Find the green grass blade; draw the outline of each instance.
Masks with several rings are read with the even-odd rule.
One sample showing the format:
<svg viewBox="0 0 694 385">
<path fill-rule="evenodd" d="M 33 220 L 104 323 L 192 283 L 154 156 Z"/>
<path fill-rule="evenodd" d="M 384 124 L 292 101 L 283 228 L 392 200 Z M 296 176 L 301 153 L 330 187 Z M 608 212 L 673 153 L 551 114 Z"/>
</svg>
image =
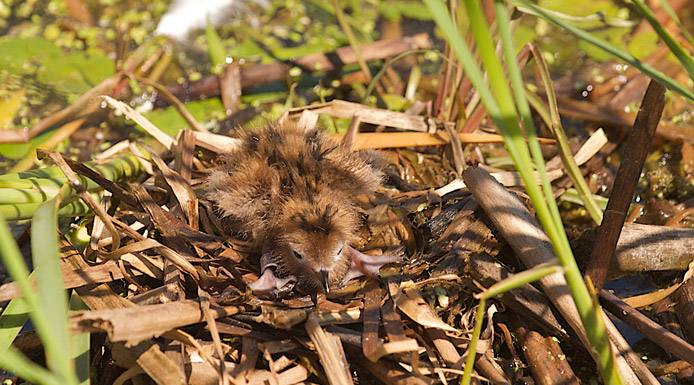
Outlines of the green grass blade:
<svg viewBox="0 0 694 385">
<path fill-rule="evenodd" d="M 603 217 L 602 212 L 593 198 L 589 188 L 580 170 L 573 157 L 566 135 L 562 126 L 555 95 L 552 85 L 551 79 L 548 68 L 537 45 L 532 47 L 531 51 L 539 68 L 540 76 L 544 84 L 549 106 L 550 122 L 549 127 L 557 142 L 559 153 L 567 173 L 580 196 L 586 209 L 595 223 L 600 226 Z"/>
<path fill-rule="evenodd" d="M 690 101 L 694 101 L 694 93 L 686 87 L 649 65 L 638 60 L 632 55 L 593 35 L 586 31 L 576 27 L 552 15 L 541 8 L 525 0 L 507 0 L 511 3 L 524 8 L 530 9 L 540 17 L 562 28 L 578 37 L 626 62 L 660 83 L 672 91 L 679 94 Z"/>
<path fill-rule="evenodd" d="M 371 82 L 373 77 L 363 56 L 357 40 L 352 31 L 351 27 L 348 22 L 341 4 L 336 0 L 330 0 L 333 7 L 335 16 L 352 49 L 362 72 L 366 78 L 367 82 Z"/>
<path fill-rule="evenodd" d="M 46 353 L 48 367 L 55 373 L 67 384 L 76 384 L 77 380 L 74 372 L 67 326 L 68 309 L 67 305 L 68 299 L 63 284 L 59 253 L 57 229 L 57 212 L 58 198 L 44 202 L 38 209 L 32 219 L 31 232 L 31 246 L 37 281 L 39 297 L 38 301 L 39 307 L 32 310 L 32 318 L 43 343 Z"/>
<path fill-rule="evenodd" d="M 570 188 L 565 190 L 563 194 L 559 198 L 560 201 L 564 201 L 580 205 L 584 205 L 583 200 L 579 196 L 578 191 L 574 188 Z M 593 194 L 592 198 L 596 203 L 598 207 L 601 211 L 605 210 L 607 206 L 608 198 Z"/>
<path fill-rule="evenodd" d="M 694 60 L 690 55 L 658 21 L 649 7 L 641 0 L 632 0 L 632 2 L 641 15 L 648 21 L 656 32 L 668 47 L 689 74 L 690 78 L 694 79 Z"/>
<path fill-rule="evenodd" d="M 486 310 L 486 302 L 485 298 L 481 298 L 478 305 L 475 324 L 470 342 L 468 346 L 468 355 L 466 361 L 463 376 L 461 380 L 461 385 L 470 385 L 473 370 L 472 369 L 475 361 L 477 344 L 479 340 L 480 333 Z"/>
<path fill-rule="evenodd" d="M 26 302 L 23 298 L 16 298 L 11 300 L 0 315 L 0 352 L 3 351 L 9 347 L 24 325 L 29 318 L 30 310 Z"/>
<path fill-rule="evenodd" d="M 640 24 L 640 20 L 626 20 L 616 17 L 612 17 L 602 12 L 597 12 L 593 14 L 584 16 L 575 16 L 552 10 L 543 8 L 544 12 L 566 21 L 576 23 L 590 23 L 601 22 L 604 26 L 622 28 L 634 28 Z M 531 9 L 522 7 L 518 7 L 518 9 L 525 13 L 537 16 L 539 15 Z"/>
<path fill-rule="evenodd" d="M 667 0 L 658 0 L 661 6 L 676 23 L 680 30 L 680 31 L 690 43 L 690 44 L 694 45 L 694 38 L 689 32 L 682 24 L 680 20 L 670 5 Z"/>
<path fill-rule="evenodd" d="M 524 141 L 515 108 L 503 69 L 495 52 L 494 44 L 478 1 L 474 0 L 466 0 L 465 3 L 477 47 L 488 75 L 496 100 L 492 96 L 481 76 L 481 72 L 472 58 L 469 50 L 453 24 L 447 10 L 439 0 L 424 0 L 434 19 L 463 65 L 487 110 L 505 139 L 505 144 L 523 180 L 541 223 L 552 243 L 554 249 L 565 272 L 566 281 L 584 325 L 589 340 L 598 353 L 596 360 L 605 383 L 624 384 L 613 363 L 613 357 L 606 333 L 593 307 L 592 299 L 584 283 L 573 256 L 561 222 L 556 223 L 548 205 L 556 205 L 555 199 L 545 200 L 542 190 L 535 181 L 529 152 Z M 515 56 L 507 61 L 515 60 Z"/>
<path fill-rule="evenodd" d="M 386 73 L 389 68 L 402 59 L 406 57 L 414 54 L 435 53 L 442 57 L 445 61 L 446 57 L 438 51 L 427 49 L 423 49 L 419 50 L 413 50 L 402 53 L 389 60 L 379 71 L 373 78 L 367 87 L 360 103 L 365 104 L 372 93 L 378 82 Z"/>
<path fill-rule="evenodd" d="M 12 279 L 17 285 L 22 294 L 28 308 L 33 309 L 38 308 L 38 297 L 28 280 L 29 272 L 20 251 L 10 230 L 3 216 L 0 214 L 0 256 L 4 265 Z"/>
<path fill-rule="evenodd" d="M 225 58 L 225 51 L 218 33 L 208 20 L 206 28 L 206 39 L 208 52 L 212 66 L 211 73 L 216 74 L 220 74 L 226 65 Z"/>
<path fill-rule="evenodd" d="M 90 333 L 83 333 L 77 335 L 71 336 L 71 343 L 73 355 L 73 359 L 75 363 L 75 370 L 81 385 L 88 385 L 90 376 L 90 361 L 89 357 L 90 347 Z M 89 309 L 79 296 L 74 291 L 70 298 L 69 306 L 71 313 L 78 311 L 89 310 Z"/>
<path fill-rule="evenodd" d="M 509 27 L 511 22 L 508 16 L 505 3 L 501 1 L 495 1 L 495 8 L 499 33 L 501 39 L 502 47 L 508 73 L 516 104 L 523 123 L 528 140 L 531 155 L 535 164 L 535 169 L 539 174 L 543 193 L 546 201 L 549 202 L 554 200 L 554 194 L 547 175 L 543 154 L 537 138 L 529 104 L 525 96 L 525 88 L 520 69 L 517 62 L 514 48 L 512 42 L 511 32 Z M 561 224 L 561 217 L 556 205 L 550 204 L 549 208 L 555 224 Z"/>
<path fill-rule="evenodd" d="M 50 320 L 43 314 L 38 296 L 28 281 L 29 272 L 20 251 L 4 218 L 0 214 L 0 256 L 8 272 L 21 291 L 26 307 L 31 310 L 32 320 L 38 331 L 45 331 L 50 329 Z M 0 366 L 28 380 L 43 384 L 52 384 L 71 383 L 59 381 L 53 375 L 42 368 L 30 362 L 20 354 L 12 350 L 8 350 L 5 346 L 0 346 Z M 51 232 L 56 232 L 54 227 Z"/>
<path fill-rule="evenodd" d="M 554 273 L 563 271 L 561 267 L 556 261 L 552 263 L 545 263 L 509 276 L 509 277 L 497 282 L 478 295 L 479 297 L 487 299 L 514 289 L 526 284 L 534 282 Z"/>
<path fill-rule="evenodd" d="M 0 367 L 9 372 L 16 374 L 23 379 L 33 383 L 44 385 L 62 385 L 63 383 L 52 373 L 31 361 L 22 354 L 11 348 L 0 349 Z"/>
<path fill-rule="evenodd" d="M 447 10 L 441 1 L 437 0 L 424 0 L 425 5 L 428 7 L 437 25 L 442 31 L 448 43 L 454 51 L 465 68 L 466 74 L 477 91 L 486 108 L 489 115 L 492 116 L 496 123 L 498 119 L 497 125 L 500 131 L 508 133 L 507 127 L 501 116 L 501 111 L 498 105 L 484 79 L 484 75 L 478 66 L 470 50 L 460 36 L 456 26 L 453 23 Z"/>
</svg>

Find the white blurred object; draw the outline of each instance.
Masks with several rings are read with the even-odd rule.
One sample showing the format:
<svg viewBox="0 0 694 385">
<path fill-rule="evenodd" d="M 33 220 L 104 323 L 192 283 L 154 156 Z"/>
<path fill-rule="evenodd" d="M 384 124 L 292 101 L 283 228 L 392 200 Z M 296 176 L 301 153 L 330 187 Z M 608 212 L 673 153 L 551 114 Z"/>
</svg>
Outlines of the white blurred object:
<svg viewBox="0 0 694 385">
<path fill-rule="evenodd" d="M 249 0 L 174 0 L 171 4 L 168 10 L 162 17 L 154 33 L 156 35 L 166 35 L 178 40 L 185 40 L 192 30 L 204 28 L 208 19 L 213 26 L 221 23 L 232 17 L 234 13 L 245 9 L 245 2 Z M 266 0 L 250 0 L 261 5 L 267 6 Z"/>
</svg>

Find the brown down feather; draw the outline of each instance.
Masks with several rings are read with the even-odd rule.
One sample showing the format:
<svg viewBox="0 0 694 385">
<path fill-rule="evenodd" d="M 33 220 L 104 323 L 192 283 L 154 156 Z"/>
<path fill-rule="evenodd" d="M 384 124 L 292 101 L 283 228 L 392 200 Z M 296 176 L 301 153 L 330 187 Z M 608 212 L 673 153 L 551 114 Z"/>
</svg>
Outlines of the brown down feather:
<svg viewBox="0 0 694 385">
<path fill-rule="evenodd" d="M 382 182 L 383 174 L 378 156 L 368 152 L 350 152 L 318 129 L 307 130 L 292 124 L 271 124 L 255 130 L 240 133 L 241 144 L 233 151 L 219 157 L 221 165 L 208 176 L 205 197 L 212 202 L 228 228 L 234 233 L 250 241 L 258 252 L 270 252 L 279 276 L 294 275 L 305 291 L 316 291 L 315 286 L 320 284 L 316 272 L 320 266 L 328 270 L 331 282 L 339 282 L 348 270 L 350 261 L 342 252 L 342 246 L 352 243 L 360 222 L 355 200 L 356 195 L 374 193 Z"/>
</svg>

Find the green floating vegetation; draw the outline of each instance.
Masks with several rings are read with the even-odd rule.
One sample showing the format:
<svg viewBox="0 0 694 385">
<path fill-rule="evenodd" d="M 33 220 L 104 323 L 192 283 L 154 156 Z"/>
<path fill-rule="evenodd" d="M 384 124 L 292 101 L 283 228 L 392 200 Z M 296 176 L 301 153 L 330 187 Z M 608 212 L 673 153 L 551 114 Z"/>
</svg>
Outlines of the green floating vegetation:
<svg viewBox="0 0 694 385">
<path fill-rule="evenodd" d="M 114 74 L 115 66 L 114 61 L 104 54 L 90 50 L 85 51 L 65 52 L 52 42 L 40 37 L 11 37 L 7 36 L 0 39 L 0 71 L 5 70 L 11 74 L 20 75 L 34 75 L 39 82 L 63 93 L 69 103 L 73 102 L 82 94 L 106 78 Z"/>
<path fill-rule="evenodd" d="M 533 4 L 525 0 L 507 0 L 512 4 L 530 10 L 539 17 L 549 22 L 558 26 L 583 40 L 587 43 L 615 57 L 620 59 L 636 68 L 643 73 L 656 80 L 670 90 L 680 95 L 690 101 L 694 101 L 694 92 L 670 77 L 646 63 L 639 60 L 631 54 L 619 48 L 613 44 L 569 23 L 544 9 Z"/>
<path fill-rule="evenodd" d="M 188 127 L 188 124 L 178 111 L 172 105 L 166 108 L 155 110 L 142 114 L 157 127 L 170 136 L 175 137 L 180 130 Z M 217 97 L 193 102 L 185 103 L 185 107 L 198 122 L 202 122 L 206 119 L 214 118 L 221 120 L 225 118 L 224 110 L 222 102 L 220 98 Z M 135 125 L 135 131 L 144 135 L 145 131 L 139 125 Z"/>
</svg>

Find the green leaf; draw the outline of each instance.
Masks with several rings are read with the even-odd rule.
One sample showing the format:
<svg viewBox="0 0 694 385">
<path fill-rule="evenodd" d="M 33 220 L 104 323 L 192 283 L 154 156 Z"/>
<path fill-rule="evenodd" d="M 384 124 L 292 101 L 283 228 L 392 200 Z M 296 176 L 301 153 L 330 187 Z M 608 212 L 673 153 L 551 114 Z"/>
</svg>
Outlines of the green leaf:
<svg viewBox="0 0 694 385">
<path fill-rule="evenodd" d="M 632 55 L 601 39 L 586 31 L 576 27 L 536 6 L 526 0 L 508 0 L 509 3 L 531 10 L 540 17 L 558 26 L 593 45 L 594 45 L 607 52 L 628 63 L 650 77 L 654 79 L 672 91 L 677 93 L 689 100 L 694 102 L 694 92 L 653 67 L 639 60 Z"/>
<path fill-rule="evenodd" d="M 159 128 L 167 134 L 173 137 L 182 129 L 188 127 L 187 123 L 180 114 L 174 107 L 170 106 L 165 109 L 154 110 L 144 114 L 143 115 Z M 212 118 L 224 119 L 223 113 L 224 109 L 220 98 L 210 98 L 208 99 L 191 102 L 185 104 L 186 109 L 190 112 L 197 121 L 201 122 L 209 120 Z M 145 132 L 139 126 L 134 131 L 142 133 Z"/>
<path fill-rule="evenodd" d="M 72 102 L 78 98 L 81 94 L 87 91 L 106 78 L 114 74 L 114 70 L 115 66 L 113 60 L 102 54 L 77 52 L 69 53 L 61 53 L 42 57 L 39 62 L 40 66 L 36 74 L 37 79 L 43 83 L 68 94 L 68 102 Z"/>
<path fill-rule="evenodd" d="M 39 145 L 51 137 L 57 130 L 52 129 L 34 137 L 29 142 L 23 143 L 0 143 L 0 154 L 6 158 L 15 160 L 23 157 L 30 152 L 34 151 Z"/>
<path fill-rule="evenodd" d="M 0 315 L 0 351 L 3 351 L 9 347 L 24 325 L 29 318 L 29 313 L 30 309 L 26 302 L 23 298 L 16 298 L 11 300 Z"/>
<path fill-rule="evenodd" d="M 57 210 L 58 200 L 54 198 L 41 204 L 32 218 L 31 233 L 31 247 L 37 282 L 39 298 L 38 303 L 39 307 L 32 312 L 33 320 L 39 316 L 49 322 L 42 324 L 36 323 L 37 330 L 43 343 L 46 353 L 48 367 L 60 377 L 65 383 L 76 384 L 77 380 L 74 372 L 67 326 L 68 312 L 68 300 L 66 292 L 63 286 L 62 272 L 59 253 L 57 227 Z"/>
<path fill-rule="evenodd" d="M 8 371 L 16 374 L 23 379 L 33 383 L 44 385 L 60 385 L 63 383 L 55 375 L 47 370 L 31 361 L 19 352 L 11 348 L 6 348 L 4 349 L 0 349 L 0 367 Z"/>
<path fill-rule="evenodd" d="M 70 337 L 73 354 L 73 359 L 75 363 L 75 369 L 81 385 L 89 385 L 90 363 L 89 355 L 90 347 L 90 333 L 82 333 Z M 69 305 L 71 313 L 90 309 L 74 291 L 71 296 Z"/>
<path fill-rule="evenodd" d="M 641 0 L 633 0 L 633 3 L 639 12 L 651 25 L 660 37 L 667 45 L 671 53 L 675 55 L 675 56 L 688 73 L 690 78 L 694 79 L 694 61 L 689 52 L 682 47 L 679 43 L 668 31 L 663 25 L 659 23 L 651 9 Z"/>
<path fill-rule="evenodd" d="M 217 32 L 214 27 L 210 24 L 208 19 L 206 30 L 206 37 L 208 52 L 212 66 L 211 73 L 216 74 L 221 74 L 222 71 L 226 64 L 225 57 L 225 51 L 220 38 Z"/>
<path fill-rule="evenodd" d="M 431 20 L 432 18 L 431 14 L 427 8 L 419 1 L 399 0 L 397 1 L 385 1 L 379 3 L 379 10 L 383 16 L 385 18 L 398 21 L 404 16 L 408 18 L 420 20 Z"/>
<path fill-rule="evenodd" d="M 0 40 L 0 69 L 16 75 L 35 75 L 38 81 L 54 89 L 67 94 L 68 102 L 72 102 L 83 93 L 107 77 L 113 75 L 115 67 L 114 61 L 104 54 L 96 52 L 65 52 L 50 41 L 37 37 L 19 38 L 7 37 Z"/>
<path fill-rule="evenodd" d="M 658 48 L 658 35 L 653 31 L 647 31 L 636 35 L 630 40 L 627 46 L 628 49 L 637 59 L 642 60 L 646 58 L 653 52 Z"/>
<path fill-rule="evenodd" d="M 3 216 L 0 214 L 0 256 L 8 272 L 22 293 L 26 308 L 31 309 L 31 318 L 43 342 L 43 337 L 50 328 L 49 321 L 39 304 L 39 300 L 28 279 L 29 272 L 20 251 L 10 230 Z M 60 382 L 54 375 L 43 368 L 33 363 L 21 354 L 6 346 L 0 344 L 0 367 L 17 374 L 27 380 L 40 384 L 74 384 L 75 382 L 64 376 Z M 18 302 L 15 312 L 21 313 L 22 306 Z M 6 334 L 3 338 L 7 338 L 10 334 Z"/>
<path fill-rule="evenodd" d="M 0 70 L 6 70 L 11 73 L 20 74 L 24 74 L 31 71 L 31 62 L 49 56 L 62 54 L 62 51 L 50 41 L 36 37 L 19 38 L 9 37 L 5 37 L 0 42 Z"/>
</svg>

